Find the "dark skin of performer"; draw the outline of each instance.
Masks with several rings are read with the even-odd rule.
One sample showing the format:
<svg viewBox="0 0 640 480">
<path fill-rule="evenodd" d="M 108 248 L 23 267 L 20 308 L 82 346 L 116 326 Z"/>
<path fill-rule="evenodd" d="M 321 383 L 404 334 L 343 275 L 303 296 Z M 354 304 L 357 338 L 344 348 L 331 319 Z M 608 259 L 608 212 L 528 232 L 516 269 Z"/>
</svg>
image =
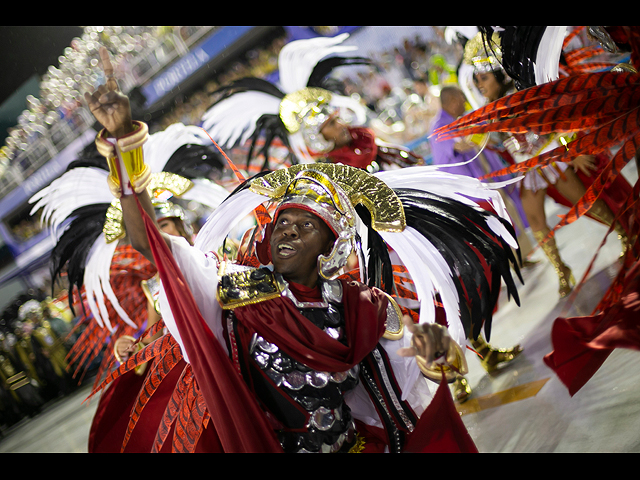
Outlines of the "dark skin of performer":
<svg viewBox="0 0 640 480">
<path fill-rule="evenodd" d="M 289 281 L 311 287 L 315 286 L 320 279 L 317 264 L 317 256 L 329 253 L 333 247 L 334 237 L 326 223 L 318 217 L 304 210 L 292 208 L 280 212 L 272 235 L 270 244 L 274 269 Z M 112 137 L 119 138 L 134 131 L 130 103 L 128 97 L 120 91 L 107 50 L 103 47 L 99 50 L 103 69 L 107 81 L 92 92 L 85 93 L 85 100 L 90 110 L 98 122 L 107 130 Z M 437 359 L 451 361 L 455 360 L 454 343 L 445 327 L 435 324 L 415 325 L 409 316 L 405 316 L 403 320 L 407 329 L 413 334 L 413 346 L 398 350 L 398 354 L 405 356 L 421 356 L 429 366 Z M 134 195 L 123 195 L 120 200 L 126 229 L 133 247 L 155 265 L 142 217 L 138 208 Z M 150 197 L 146 191 L 136 195 L 144 210 L 154 220 L 155 214 Z M 167 245 L 171 248 L 170 235 L 160 231 Z"/>
</svg>

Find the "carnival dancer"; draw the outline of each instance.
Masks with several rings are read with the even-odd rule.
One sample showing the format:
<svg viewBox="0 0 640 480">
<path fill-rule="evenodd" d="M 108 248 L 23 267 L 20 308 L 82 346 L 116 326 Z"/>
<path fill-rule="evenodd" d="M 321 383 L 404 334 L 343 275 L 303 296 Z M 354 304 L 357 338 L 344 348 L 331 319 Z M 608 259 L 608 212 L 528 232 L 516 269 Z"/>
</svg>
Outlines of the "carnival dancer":
<svg viewBox="0 0 640 480">
<path fill-rule="evenodd" d="M 154 391 L 154 403 L 145 406 L 144 412 L 140 413 L 138 428 L 134 430 L 130 428 L 130 417 L 136 408 L 140 392 L 148 377 L 153 370 L 153 365 L 145 363 L 116 379 L 101 396 L 90 428 L 88 448 L 88 453 L 150 453 L 155 435 L 155 429 L 160 422 L 167 402 L 173 392 L 173 385 L 177 382 L 181 367 L 176 367 L 173 376 L 164 379 L 161 389 Z M 113 345 L 113 353 L 119 365 L 126 362 L 130 356 L 163 335 L 158 304 L 160 285 L 159 275 L 157 273 L 152 277 L 141 281 L 138 287 L 143 291 L 146 302 L 146 315 L 145 332 L 137 337 L 126 335 L 118 336 Z M 193 231 L 181 206 L 168 201 L 154 199 L 154 210 L 159 229 L 169 235 L 183 237 L 192 245 Z M 158 404 L 163 408 L 153 408 Z"/>
<path fill-rule="evenodd" d="M 613 148 L 616 152 L 588 188 L 586 193 L 561 219 L 554 231 L 589 213 L 596 201 L 605 196 L 608 188 L 622 178 L 621 170 L 638 153 L 638 97 L 640 34 L 637 26 L 586 27 L 596 35 L 606 49 L 615 53 L 628 52 L 628 60 L 602 71 L 581 73 L 565 76 L 558 75 L 544 78 L 542 82 L 498 100 L 447 127 L 440 134 L 458 136 L 489 132 L 531 132 L 540 136 L 553 132 L 576 134 L 576 139 L 566 147 L 556 148 L 507 170 L 515 172 L 562 162 L 568 162 L 582 154 L 609 154 Z M 552 332 L 553 351 L 544 359 L 573 395 L 591 378 L 615 348 L 640 349 L 637 337 L 636 301 L 638 296 L 637 267 L 638 258 L 637 223 L 638 182 L 616 212 L 616 220 L 626 222 L 629 245 L 625 252 L 622 268 L 591 316 L 556 319 Z M 535 67 L 535 57 L 560 59 L 561 49 L 528 44 L 523 38 L 513 55 L 515 65 Z M 531 27 L 497 27 L 495 32 L 486 27 L 490 37 L 503 29 L 512 35 L 514 29 L 526 29 Z"/>
<path fill-rule="evenodd" d="M 101 354 L 104 345 L 124 335 L 138 337 L 146 321 L 146 299 L 139 283 L 155 275 L 155 269 L 130 246 L 123 224 L 121 207 L 103 181 L 108 175 L 108 166 L 94 144 L 80 153 L 78 160 L 71 163 L 65 173 L 31 198 L 32 214 L 42 209 L 41 221 L 51 227 L 51 235 L 57 240 L 51 256 L 51 271 L 54 282 L 65 270 L 69 284 L 69 301 L 72 309 L 88 310 L 87 325 L 70 353 L 70 362 L 76 364 L 75 376 L 84 374 L 84 369 Z M 223 168 L 217 153 L 210 149 L 211 140 L 199 127 L 176 124 L 154 137 L 145 146 L 150 166 L 146 173 L 150 180 L 150 188 L 159 195 L 175 195 L 186 201 L 195 200 L 211 209 L 215 208 L 226 195 L 226 190 L 205 178 L 188 178 L 195 162 L 217 169 Z M 112 350 L 104 356 L 97 379 L 115 362 Z M 65 220 L 71 220 L 70 224 L 62 226 Z"/>
<path fill-rule="evenodd" d="M 557 200 L 570 207 L 576 204 L 587 190 L 577 172 L 581 172 L 584 178 L 592 177 L 598 168 L 595 155 L 585 154 L 573 158 L 570 163 L 553 162 L 543 167 L 532 168 L 526 171 L 521 186 L 521 201 L 534 237 L 555 269 L 559 280 L 559 294 L 562 299 L 569 294 L 576 282 L 571 270 L 563 261 L 554 239 L 547 238 L 551 231 L 547 223 L 544 207 L 544 202 L 547 194 L 551 194 Z M 515 92 L 514 82 L 502 66 L 502 54 L 499 37 L 493 36 L 489 45 L 480 31 L 474 38 L 468 41 L 465 47 L 464 61 L 474 67 L 473 80 L 477 88 L 488 102 L 494 102 Z M 553 132 L 547 136 L 525 131 L 521 133 L 507 132 L 501 134 L 500 142 L 517 163 L 521 164 L 531 158 L 567 144 L 571 141 L 571 137 Z M 626 232 L 621 222 L 614 222 L 614 214 L 605 199 L 599 199 L 590 210 L 590 215 L 595 219 L 607 225 L 614 224 L 624 246 L 626 242 Z M 436 138 L 444 139 L 442 132 L 456 128 L 451 126 L 443 126 L 435 134 Z M 621 181 L 618 187 L 629 191 L 629 185 Z M 509 167 L 498 171 L 504 173 Z"/>
<path fill-rule="evenodd" d="M 117 141 L 111 145 L 98 135 L 113 168 L 112 175 L 132 244 L 156 264 L 162 280 L 161 312 L 172 338 L 160 339 L 132 357 L 122 371 L 148 359 L 146 352 L 176 341 L 192 375 L 191 388 L 176 397 L 191 407 L 188 414 L 218 436 L 220 452 L 342 451 L 428 451 L 434 449 L 477 451 L 452 405 L 446 382 L 467 366 L 461 346 L 468 334 L 488 333 L 500 283 L 504 279 L 510 294 L 517 296 L 509 265 L 519 272 L 511 247 L 518 247 L 498 193 L 475 179 L 450 175 L 428 167 L 414 167 L 372 175 L 361 169 L 335 164 L 299 165 L 262 175 L 243 184 L 219 206 L 200 231 L 193 247 L 179 238 L 161 234 L 153 222 L 153 209 L 143 176 L 144 163 L 131 164 L 130 158 L 140 158 L 141 145 L 128 142 L 144 131 L 143 125 L 132 120 L 128 100 L 120 91 L 105 49 L 100 51 L 107 82 L 85 98 L 93 114 Z M 275 217 L 257 250 L 265 267 L 252 269 L 225 262 L 213 255 L 237 220 L 270 200 L 276 204 Z M 414 280 L 421 303 L 421 323 L 403 322 L 393 300 L 375 284 L 389 290 L 393 282 L 386 267 L 389 246 L 402 258 Z M 362 283 L 336 280 L 353 248 L 362 258 Z M 434 298 L 439 295 L 447 315 L 447 327 L 435 323 Z M 497 214 L 481 209 L 470 197 L 490 201 Z M 431 404 L 428 377 L 441 383 Z M 181 432 L 182 440 L 197 444 L 199 432 Z M 161 425 L 158 436 L 166 438 L 166 425 Z M 438 406 L 450 408 L 438 419 Z"/>
<path fill-rule="evenodd" d="M 265 157 L 263 171 L 269 167 L 269 149 L 275 139 L 280 139 L 291 153 L 289 160 L 290 164 L 330 161 L 373 171 L 384 169 L 419 165 L 425 163 L 421 157 L 401 146 L 385 142 L 378 138 L 372 129 L 366 127 L 367 109 L 360 102 L 345 95 L 327 81 L 328 74 L 341 66 L 373 63 L 368 58 L 344 56 L 346 52 L 353 51 L 358 47 L 340 45 L 350 36 L 344 33 L 335 37 L 325 37 L 294 41 L 284 46 L 278 56 L 279 85 L 260 78 L 246 78 L 235 81 L 215 92 L 216 101 L 203 116 L 202 125 L 224 150 L 251 141 L 247 159 L 247 165 L 260 153 Z M 262 135 L 265 140 L 264 146 L 256 152 L 258 138 Z"/>
<path fill-rule="evenodd" d="M 108 166 L 93 144 L 69 167 L 66 173 L 31 198 L 34 212 L 43 207 L 42 221 L 49 224 L 56 241 L 52 254 L 51 269 L 54 282 L 65 270 L 69 283 L 69 300 L 72 307 L 75 298 L 75 309 L 87 309 L 86 327 L 74 345 L 69 357 L 75 364 L 74 376 L 83 376 L 93 361 L 102 357 L 100 368 L 94 383 L 96 388 L 107 374 L 127 358 L 126 352 L 134 343 L 149 341 L 144 337 L 157 319 L 145 292 L 153 284 L 157 271 L 151 263 L 131 247 L 124 227 L 119 199 L 113 197 L 108 185 Z M 206 178 L 194 177 L 193 172 L 200 174 L 207 169 L 222 170 L 219 153 L 211 150 L 211 140 L 199 127 L 176 124 L 151 137 L 145 144 L 145 153 L 149 163 L 148 171 L 149 187 L 164 227 L 176 228 L 191 239 L 193 232 L 184 225 L 185 213 L 178 205 L 168 201 L 174 197 L 186 202 L 194 201 L 211 211 L 229 194 L 226 190 Z M 103 395 L 93 420 L 88 451 L 120 451 L 128 424 L 131 407 L 123 416 L 123 409 L 134 404 L 148 371 L 141 367 L 136 374 L 123 378 Z M 139 430 L 130 441 L 130 451 L 149 451 L 151 441 Z M 144 415 L 153 414 L 151 407 Z"/>
</svg>

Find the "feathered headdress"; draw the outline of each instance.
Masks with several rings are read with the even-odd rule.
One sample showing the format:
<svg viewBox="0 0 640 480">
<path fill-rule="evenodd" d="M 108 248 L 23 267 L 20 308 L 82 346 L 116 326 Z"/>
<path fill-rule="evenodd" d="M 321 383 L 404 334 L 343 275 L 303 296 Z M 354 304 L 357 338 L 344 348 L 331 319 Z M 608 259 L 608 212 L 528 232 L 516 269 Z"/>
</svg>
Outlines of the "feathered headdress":
<svg viewBox="0 0 640 480">
<path fill-rule="evenodd" d="M 568 27 L 562 26 L 478 26 L 480 40 L 487 50 L 492 53 L 494 59 L 514 82 L 517 89 L 521 89 L 555 80 L 559 77 L 559 66 L 562 49 Z"/>
<path fill-rule="evenodd" d="M 616 65 L 615 58 L 621 51 L 607 29 L 612 27 L 585 26 L 478 26 L 484 45 L 497 45 L 500 54 L 498 60 L 504 70 L 514 81 L 515 87 L 519 90 L 554 81 L 571 75 L 609 70 Z M 576 39 L 585 32 L 589 38 L 598 40 L 600 44 L 580 41 L 576 46 Z"/>
<path fill-rule="evenodd" d="M 207 130 L 220 146 L 227 150 L 251 141 L 247 161 L 252 160 L 254 153 L 264 155 L 267 170 L 270 146 L 277 137 L 293 154 L 291 164 L 314 162 L 314 153 L 322 153 L 331 147 L 319 133 L 319 129 L 331 113 L 338 109 L 347 109 L 362 125 L 366 119 L 365 109 L 359 102 L 331 90 L 323 81 L 332 70 L 340 66 L 371 63 L 367 58 L 336 56 L 356 48 L 339 45 L 347 39 L 348 33 L 333 37 L 322 37 L 291 42 L 284 46 L 278 56 L 279 86 L 261 78 L 246 78 L 235 81 L 214 93 L 221 96 L 203 116 L 202 127 Z M 263 147 L 257 152 L 258 139 L 263 134 L 265 138 Z"/>
<path fill-rule="evenodd" d="M 75 286 L 78 290 L 84 285 L 91 310 L 97 321 L 109 327 L 109 319 L 105 318 L 104 295 L 108 298 L 125 322 L 130 323 L 127 313 L 119 307 L 109 283 L 109 265 L 118 241 L 126 236 L 119 200 L 114 199 L 107 186 L 108 166 L 91 144 L 79 159 L 71 163 L 64 174 L 30 198 L 33 214 L 42 208 L 41 222 L 48 225 L 56 243 L 51 256 L 51 274 L 55 280 L 66 267 L 71 291 Z M 204 132 L 198 127 L 175 124 L 163 131 L 150 136 L 144 147 L 145 158 L 153 174 L 150 191 L 166 190 L 185 200 L 194 200 L 211 208 L 217 207 L 229 192 L 205 178 L 188 178 L 181 175 L 190 175 L 196 165 L 205 165 L 218 170 L 224 166 L 217 152 L 211 149 L 209 140 Z"/>
</svg>

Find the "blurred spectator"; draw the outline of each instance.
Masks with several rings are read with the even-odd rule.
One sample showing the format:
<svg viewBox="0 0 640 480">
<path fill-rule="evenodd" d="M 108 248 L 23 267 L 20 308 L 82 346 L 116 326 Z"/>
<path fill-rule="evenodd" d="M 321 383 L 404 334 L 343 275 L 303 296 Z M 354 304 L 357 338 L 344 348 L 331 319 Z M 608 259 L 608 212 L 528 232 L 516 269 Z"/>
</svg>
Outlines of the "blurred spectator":
<svg viewBox="0 0 640 480">
<path fill-rule="evenodd" d="M 478 178 L 488 173 L 502 169 L 506 166 L 499 154 L 486 147 L 481 148 L 481 139 L 463 137 L 449 140 L 431 141 L 432 161 L 434 165 L 450 165 L 462 163 L 465 164 L 443 169 L 445 172 Z M 440 99 L 441 109 L 431 127 L 431 133 L 441 127 L 449 124 L 464 114 L 468 106 L 465 95 L 458 86 L 450 85 L 445 85 L 440 92 Z M 513 221 L 522 252 L 522 256 L 525 260 L 533 248 L 526 232 L 528 225 L 520 197 L 520 189 L 516 186 L 499 190 L 508 211 Z M 499 178 L 495 181 L 505 180 L 511 177 Z"/>
<path fill-rule="evenodd" d="M 450 165 L 467 162 L 477 156 L 477 145 L 466 139 L 455 139 L 435 141 L 431 142 L 431 148 L 434 164 L 441 165 Z M 460 88 L 453 86 L 446 86 L 440 92 L 440 110 L 431 127 L 431 134 L 435 130 L 451 123 L 464 114 L 466 107 L 466 99 Z M 484 173 L 479 161 L 474 160 L 464 165 L 448 168 L 444 171 L 456 174 L 480 178 Z"/>
</svg>

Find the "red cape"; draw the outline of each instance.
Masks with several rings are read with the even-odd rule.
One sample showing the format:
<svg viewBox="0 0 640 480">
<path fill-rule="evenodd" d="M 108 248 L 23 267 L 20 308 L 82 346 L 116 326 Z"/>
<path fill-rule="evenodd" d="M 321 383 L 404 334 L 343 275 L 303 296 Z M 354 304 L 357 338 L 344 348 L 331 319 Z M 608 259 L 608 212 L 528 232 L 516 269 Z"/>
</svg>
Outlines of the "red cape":
<svg viewBox="0 0 640 480">
<path fill-rule="evenodd" d="M 552 341 L 555 350 L 544 357 L 545 363 L 554 371 L 569 390 L 570 395 L 575 395 L 597 371 L 615 348 L 640 349 L 640 262 L 636 262 L 625 276 L 624 288 L 619 301 L 612 304 L 598 314 L 571 318 L 558 318 L 554 323 L 552 330 Z"/>
</svg>

